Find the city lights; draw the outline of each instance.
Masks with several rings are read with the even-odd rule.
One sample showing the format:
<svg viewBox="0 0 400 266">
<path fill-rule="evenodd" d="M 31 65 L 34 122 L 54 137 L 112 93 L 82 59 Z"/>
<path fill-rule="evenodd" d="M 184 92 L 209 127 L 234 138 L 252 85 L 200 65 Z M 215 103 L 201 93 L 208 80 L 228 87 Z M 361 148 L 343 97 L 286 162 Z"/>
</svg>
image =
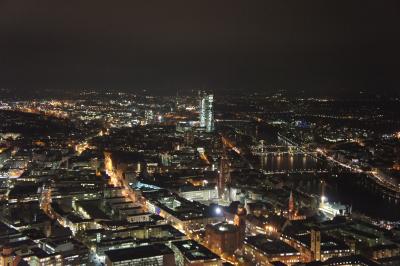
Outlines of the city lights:
<svg viewBox="0 0 400 266">
<path fill-rule="evenodd" d="M 316 1 L 312 3 L 281 1 L 160 1 L 155 4 L 148 1 L 68 1 L 63 2 L 20 0 L 0 3 L 0 213 L 0 265 L 91 265 L 95 266 L 146 265 L 184 266 L 266 265 L 309 266 L 355 265 L 372 266 L 400 265 L 400 78 L 398 72 L 400 61 L 400 19 L 398 1 L 376 1 L 372 4 L 352 1 Z"/>
</svg>

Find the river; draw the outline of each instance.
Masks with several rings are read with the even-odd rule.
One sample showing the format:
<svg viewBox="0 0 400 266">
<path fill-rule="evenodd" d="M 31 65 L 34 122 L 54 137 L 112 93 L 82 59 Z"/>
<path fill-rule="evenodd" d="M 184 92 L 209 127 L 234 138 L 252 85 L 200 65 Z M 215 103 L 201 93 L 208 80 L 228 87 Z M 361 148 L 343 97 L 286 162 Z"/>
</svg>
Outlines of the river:
<svg viewBox="0 0 400 266">
<path fill-rule="evenodd" d="M 326 174 L 319 173 L 315 174 L 292 174 L 292 178 L 289 182 L 308 193 L 320 194 L 321 190 L 320 184 L 322 179 L 326 182 L 325 194 L 330 202 L 339 202 L 343 204 L 351 205 L 353 212 L 361 213 L 376 219 L 380 219 L 394 221 L 400 221 L 400 201 L 389 200 L 382 197 L 381 193 L 372 191 L 361 184 L 359 175 L 348 173 L 339 173 L 335 170 L 329 168 L 326 163 L 309 156 L 300 154 L 296 155 L 283 154 L 277 155 L 270 154 L 266 156 L 258 156 L 258 159 L 253 159 L 255 166 L 260 168 L 268 172 L 297 172 L 313 170 L 317 172 L 320 170 L 329 170 Z M 274 133 L 269 131 L 264 136 L 268 139 L 270 144 L 277 144 L 277 139 Z"/>
</svg>

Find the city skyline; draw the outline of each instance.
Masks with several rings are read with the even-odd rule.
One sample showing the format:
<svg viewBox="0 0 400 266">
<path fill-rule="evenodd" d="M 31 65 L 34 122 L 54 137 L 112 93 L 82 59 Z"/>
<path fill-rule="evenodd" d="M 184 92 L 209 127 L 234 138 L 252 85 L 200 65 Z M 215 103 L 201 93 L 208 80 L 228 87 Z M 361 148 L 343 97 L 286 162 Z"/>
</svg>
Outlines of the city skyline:
<svg viewBox="0 0 400 266">
<path fill-rule="evenodd" d="M 69 93 L 31 98 L 12 97 L 0 99 L 0 229 L 0 265 L 7 263 L 35 265 L 136 265 L 255 265 L 260 264 L 298 266 L 329 266 L 344 263 L 354 266 L 396 265 L 399 261 L 400 247 L 400 123 L 398 115 L 399 99 L 374 97 L 337 98 L 297 96 L 280 91 L 270 94 L 217 95 L 211 90 L 162 97 L 140 92 L 87 90 L 72 98 Z"/>
<path fill-rule="evenodd" d="M 399 1 L 338 1 L 206 0 L 198 1 L 68 0 L 2 0 L 0 4 L 0 266 L 150 266 L 400 266 L 400 9 Z"/>
</svg>

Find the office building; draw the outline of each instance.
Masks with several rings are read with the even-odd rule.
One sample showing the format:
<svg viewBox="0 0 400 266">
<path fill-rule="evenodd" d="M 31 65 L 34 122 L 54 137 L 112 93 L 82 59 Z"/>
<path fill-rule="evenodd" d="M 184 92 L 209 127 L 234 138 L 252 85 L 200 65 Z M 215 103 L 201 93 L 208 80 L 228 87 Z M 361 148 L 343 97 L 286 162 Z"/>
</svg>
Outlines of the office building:
<svg viewBox="0 0 400 266">
<path fill-rule="evenodd" d="M 176 258 L 176 262 L 177 266 L 205 265 L 206 266 L 222 266 L 222 261 L 219 256 L 218 256 L 209 250 L 205 247 L 192 240 L 185 240 L 183 241 L 176 241 L 172 243 L 172 249 L 174 250 Z"/>
<path fill-rule="evenodd" d="M 214 224 L 208 224 L 206 227 L 206 240 L 207 244 L 210 249 L 218 254 L 226 254 L 229 256 L 233 255 L 236 250 L 241 246 L 240 237 L 240 232 L 238 227 L 234 225 L 224 222 Z"/>
<path fill-rule="evenodd" d="M 286 265 L 291 265 L 302 261 L 301 253 L 289 245 L 278 239 L 269 238 L 265 235 L 260 235 L 255 236 L 247 237 L 244 243 L 244 253 L 247 258 L 253 263 L 257 265 L 263 265 L 267 266 L 272 265 L 272 262 L 276 262 L 280 261 Z"/>
<path fill-rule="evenodd" d="M 213 104 L 214 98 L 213 94 L 209 94 L 201 91 L 200 96 L 200 113 L 199 111 L 200 119 L 200 127 L 205 129 L 206 132 L 210 132 L 214 131 L 214 117 Z"/>
<path fill-rule="evenodd" d="M 111 250 L 105 252 L 106 258 L 106 266 L 125 265 L 134 265 L 138 266 L 153 265 L 159 265 L 172 266 L 176 265 L 173 251 L 170 248 L 163 244 L 155 244 L 151 245 L 123 249 Z"/>
</svg>

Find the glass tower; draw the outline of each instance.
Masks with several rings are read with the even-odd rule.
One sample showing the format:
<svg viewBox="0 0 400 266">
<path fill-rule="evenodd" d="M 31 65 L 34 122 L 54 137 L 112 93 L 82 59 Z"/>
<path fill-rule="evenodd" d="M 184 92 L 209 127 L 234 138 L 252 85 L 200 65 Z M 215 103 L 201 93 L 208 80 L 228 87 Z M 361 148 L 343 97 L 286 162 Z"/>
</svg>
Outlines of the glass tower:
<svg viewBox="0 0 400 266">
<path fill-rule="evenodd" d="M 214 129 L 214 122 L 213 105 L 214 97 L 213 99 L 213 94 L 210 94 L 203 92 L 200 95 L 200 127 L 204 128 L 207 132 L 212 132 Z"/>
</svg>

